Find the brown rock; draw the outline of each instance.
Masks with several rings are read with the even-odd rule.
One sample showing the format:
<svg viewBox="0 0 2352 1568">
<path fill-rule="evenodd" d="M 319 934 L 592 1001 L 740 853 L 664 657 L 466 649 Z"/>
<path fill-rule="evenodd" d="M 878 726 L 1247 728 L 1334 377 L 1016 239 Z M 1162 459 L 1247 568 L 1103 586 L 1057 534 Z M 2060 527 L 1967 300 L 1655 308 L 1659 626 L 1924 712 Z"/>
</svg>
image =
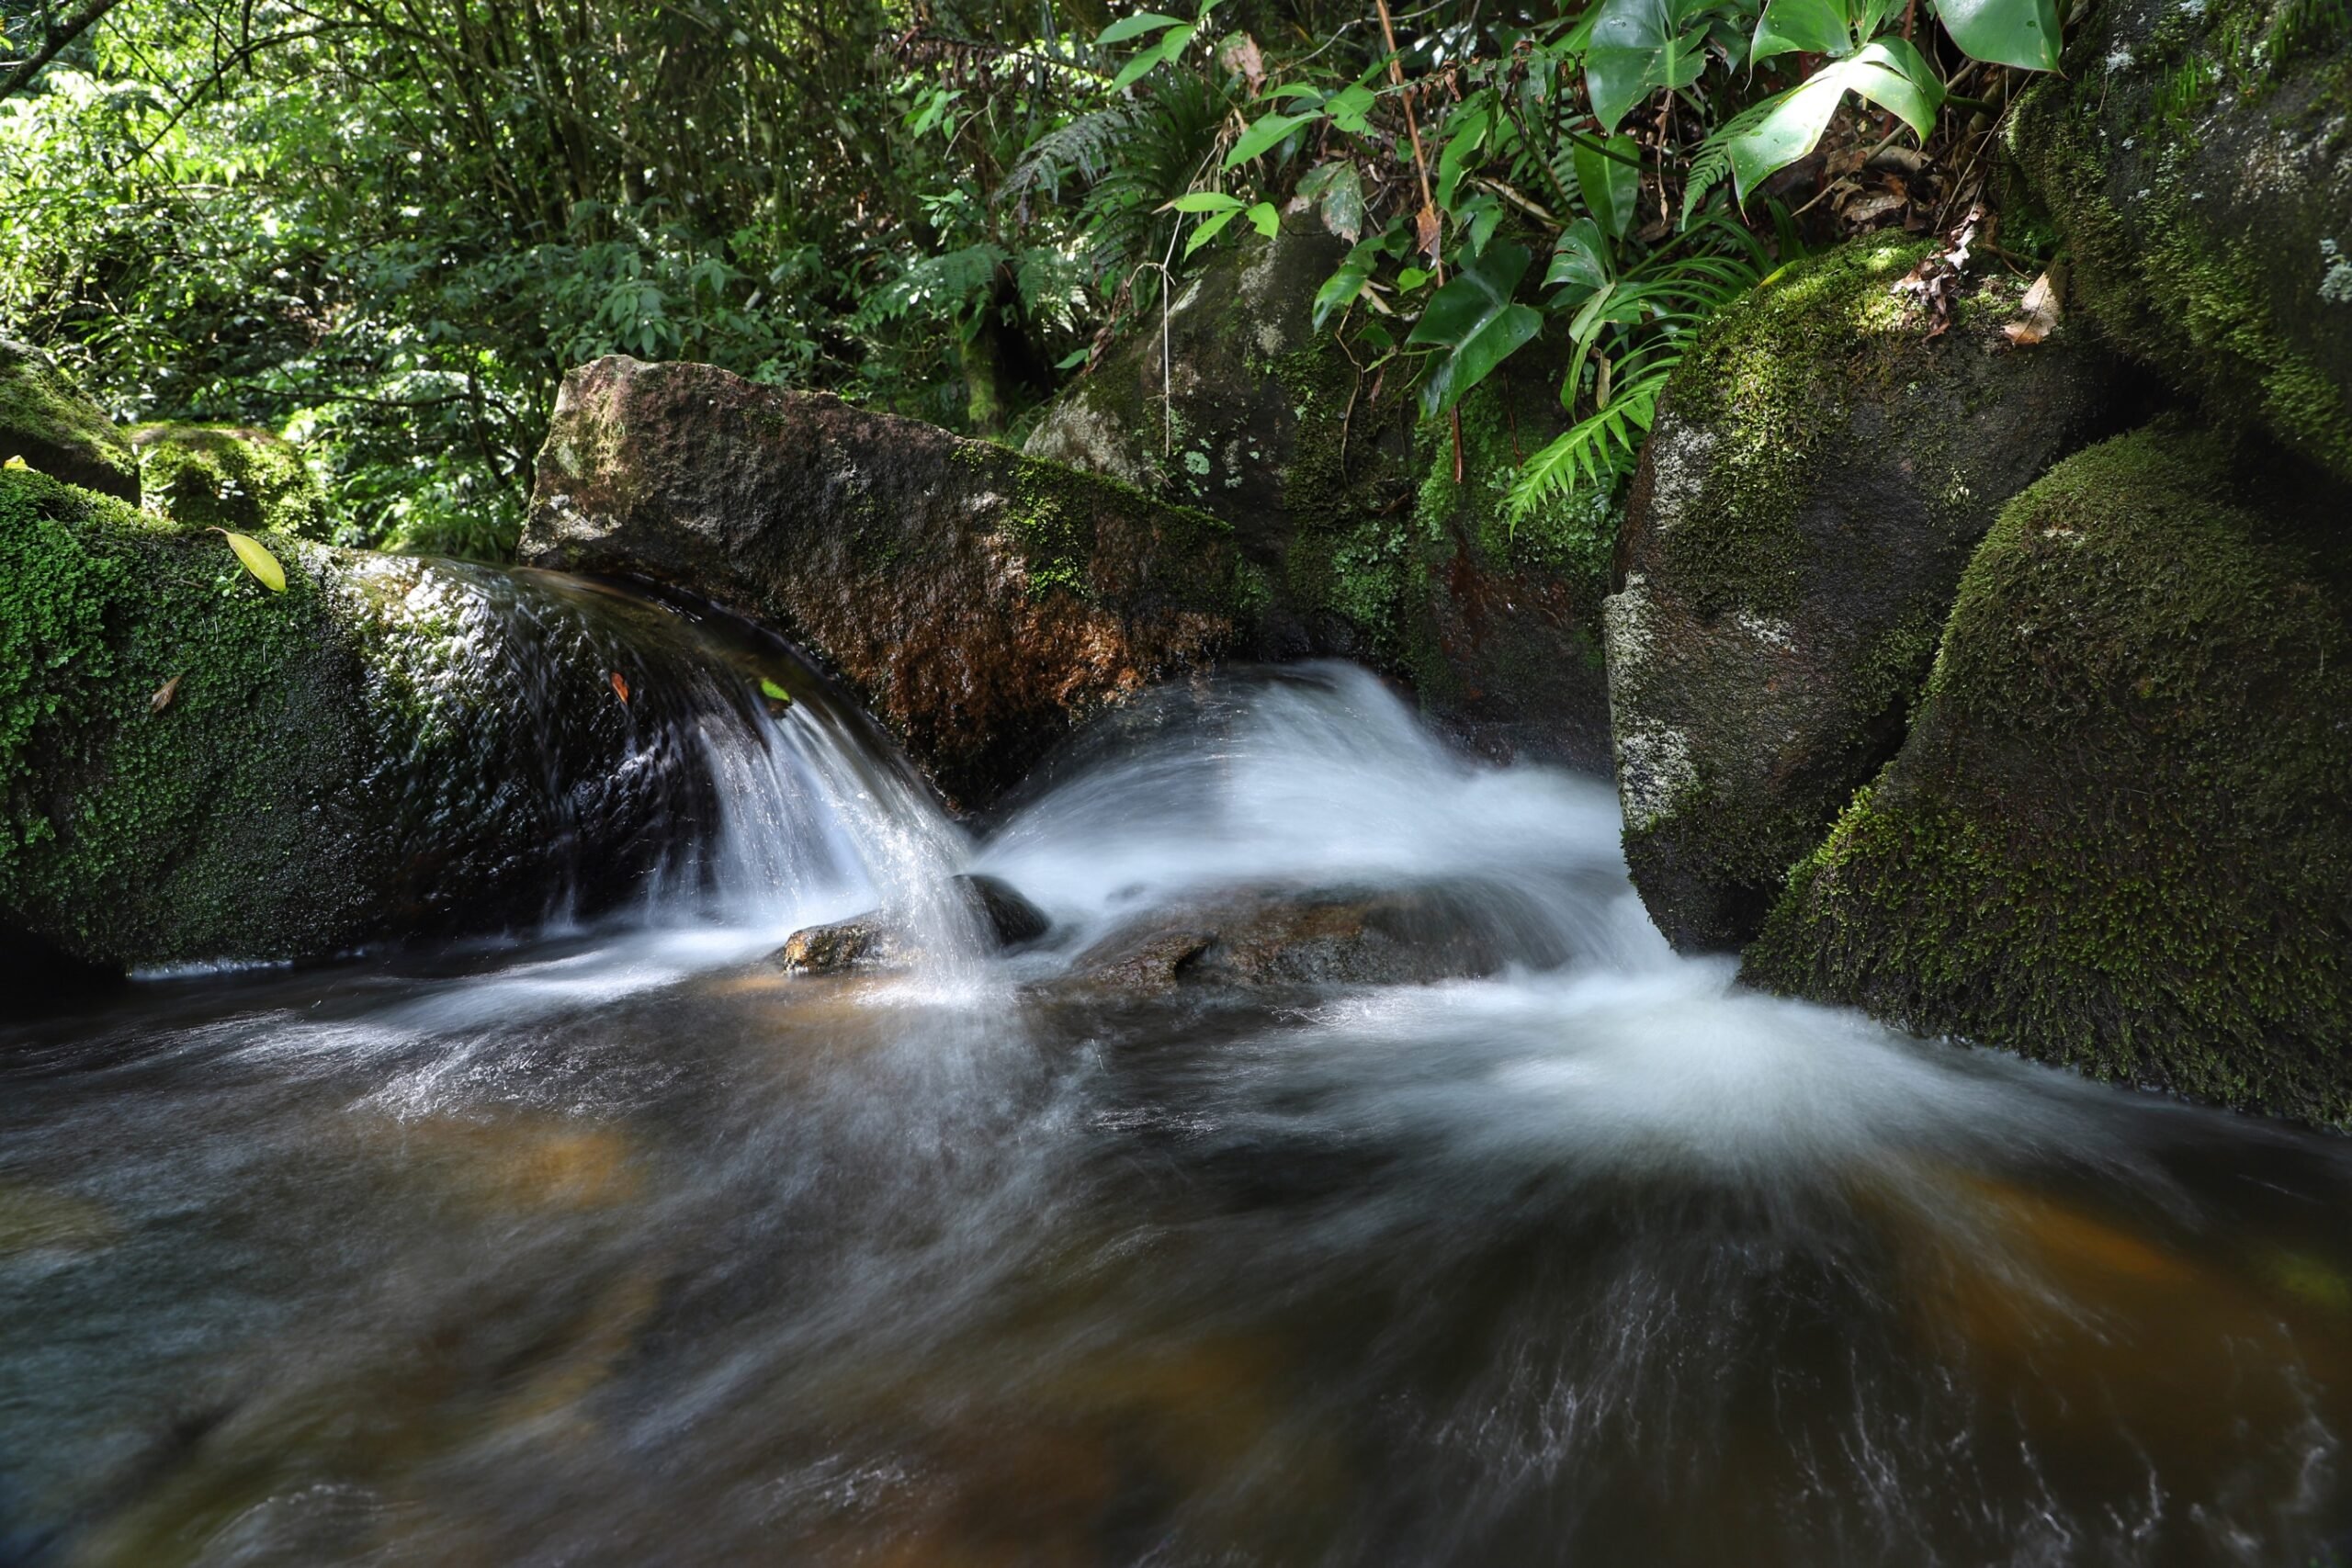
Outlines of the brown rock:
<svg viewBox="0 0 2352 1568">
<path fill-rule="evenodd" d="M 976 807 L 1015 780 L 1079 717 L 1147 682 L 1212 658 L 1232 636 L 1236 587 L 1231 529 L 1205 513 L 1156 502 L 1122 484 L 820 395 L 776 391 L 704 365 L 649 365 L 614 355 L 568 377 L 538 466 L 532 513 L 520 550 L 525 562 L 673 582 L 777 626 L 828 659 L 952 799 Z"/>
</svg>

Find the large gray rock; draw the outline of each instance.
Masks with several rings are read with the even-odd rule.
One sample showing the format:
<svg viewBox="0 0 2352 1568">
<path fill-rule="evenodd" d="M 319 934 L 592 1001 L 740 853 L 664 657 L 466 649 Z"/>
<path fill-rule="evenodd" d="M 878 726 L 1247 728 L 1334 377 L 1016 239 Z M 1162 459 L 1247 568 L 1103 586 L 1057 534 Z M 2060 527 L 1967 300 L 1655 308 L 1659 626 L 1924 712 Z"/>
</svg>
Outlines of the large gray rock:
<svg viewBox="0 0 2352 1568">
<path fill-rule="evenodd" d="M 1618 774 L 1630 870 L 1652 917 L 1683 950 L 1735 949 L 1754 933 L 1788 873 L 1901 741 L 1968 554 L 2006 501 L 2110 420 L 2111 362 L 2069 326 L 2037 346 L 2013 349 L 1999 326 L 2018 314 L 2015 283 L 1989 279 L 1939 336 L 1915 296 L 1890 291 L 1928 249 L 1912 242 L 1861 241 L 1795 270 L 1717 319 L 1690 353 L 1668 389 L 1632 496 L 1606 626 Z"/>
<path fill-rule="evenodd" d="M 0 336 L 0 462 L 20 457 L 33 468 L 71 483 L 137 503 L 141 494 L 138 462 L 123 433 L 68 380 L 47 356 L 28 345 Z"/>
<path fill-rule="evenodd" d="M 2019 101 L 2009 123 L 2009 147 L 2067 242 L 2075 292 L 2121 349 L 2166 371 L 2222 422 L 2258 423 L 2291 449 L 2352 480 L 2352 31 L 2341 5 L 2260 0 L 2103 0 L 2067 48 L 2064 73 L 2045 78 Z"/>
<path fill-rule="evenodd" d="M 519 555 L 527 563 L 639 577 L 685 587 L 795 637 L 831 663 L 954 801 L 977 807 L 1019 778 L 1077 719 L 1154 679 L 1211 659 L 1231 640 L 1240 591 L 1230 529 L 1209 514 L 1153 501 L 1129 487 L 902 418 L 861 411 L 830 396 L 776 391 L 707 366 L 649 365 L 616 355 L 568 376 L 538 464 L 533 505 Z"/>
<path fill-rule="evenodd" d="M 2275 457 L 2230 453 L 2224 442 L 2169 425 L 2109 441 L 2064 463 L 2009 505 L 1970 562 L 1918 718 L 1900 752 L 1796 871 L 1742 973 L 1770 987 L 1862 1007 L 1914 1028 L 1999 1044 L 2091 1072 L 2340 1127 L 2352 1122 L 2352 567 L 2340 533 L 2352 494 L 2282 481 Z"/>
<path fill-rule="evenodd" d="M 1419 424 L 1411 378 L 1365 348 L 1351 352 L 1312 321 L 1312 299 L 1346 252 L 1311 216 L 1297 216 L 1271 239 L 1224 249 L 1178 288 L 1163 332 L 1158 311 L 1141 311 L 1125 339 L 1057 400 L 1027 441 L 1028 453 L 1105 474 L 1225 518 L 1234 527 L 1246 592 L 1240 649 L 1263 660 L 1329 655 L 1364 660 L 1408 682 L 1430 716 L 1478 749 L 1602 765 L 1607 756 L 1605 685 L 1597 623 L 1617 513 L 1605 495 L 1555 502 L 1514 526 L 1501 502 L 1522 460 L 1561 429 L 1558 359 L 1539 343 L 1508 363 L 1462 405 L 1463 480 L 1456 484 L 1450 424 Z"/>
<path fill-rule="evenodd" d="M 568 903 L 585 914 L 634 892 L 668 847 L 710 816 L 692 732 L 677 616 L 505 573 L 266 537 L 288 577 L 282 594 L 253 581 L 217 535 L 180 528 L 34 471 L 0 471 L 0 933 L 15 929 L 83 963 L 118 968 L 214 960 L 309 959 L 404 937 L 494 931 Z"/>
</svg>

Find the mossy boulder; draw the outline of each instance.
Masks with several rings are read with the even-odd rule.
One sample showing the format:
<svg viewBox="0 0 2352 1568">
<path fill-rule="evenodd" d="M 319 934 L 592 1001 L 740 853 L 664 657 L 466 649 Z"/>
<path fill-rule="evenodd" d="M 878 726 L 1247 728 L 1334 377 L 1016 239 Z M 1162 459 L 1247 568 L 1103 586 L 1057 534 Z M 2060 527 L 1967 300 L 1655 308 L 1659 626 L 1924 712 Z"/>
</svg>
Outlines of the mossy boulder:
<svg viewBox="0 0 2352 1568">
<path fill-rule="evenodd" d="M 244 533 L 270 532 L 324 543 L 332 533 L 326 494 L 295 447 L 270 432 L 236 425 L 153 423 L 135 427 L 129 437 L 138 457 L 143 506 L 177 524 L 197 527 L 219 527 Z"/>
<path fill-rule="evenodd" d="M 2005 502 L 2111 419 L 2113 366 L 2094 341 L 2069 327 L 2032 348 L 2013 349 L 1999 326 L 2019 313 L 2016 280 L 1986 278 L 1942 332 L 1915 295 L 1894 289 L 1928 249 L 1917 242 L 1862 240 L 1798 267 L 1716 318 L 1671 381 L 1633 490 L 1605 619 L 1617 768 L 1630 869 L 1653 918 L 1678 948 L 1734 950 L 1752 936 L 1794 863 L 1900 743 L 1967 558 Z"/>
<path fill-rule="evenodd" d="M 538 460 L 534 502 L 520 552 L 525 562 L 641 578 L 687 588 L 792 636 L 832 664 L 952 800 L 978 807 L 1017 780 L 1081 716 L 1159 678 L 1211 660 L 1231 643 L 1244 595 L 1231 527 L 1209 513 L 1153 500 L 1129 486 L 897 416 L 863 412 L 830 395 L 782 392 L 700 364 L 649 365 L 613 355 L 568 376 Z"/>
<path fill-rule="evenodd" d="M 2019 101 L 2009 124 L 2009 148 L 2067 243 L 2074 293 L 2123 350 L 2166 371 L 2222 421 L 2256 422 L 2292 450 L 2352 479 L 2352 17 L 2341 0 L 2105 0 L 2067 48 L 2064 74 L 2045 79 Z"/>
<path fill-rule="evenodd" d="M 644 673 L 662 656 L 659 626 L 626 634 L 578 592 L 481 569 L 322 547 L 276 534 L 262 536 L 286 570 L 287 590 L 273 594 L 250 577 L 218 535 L 174 526 L 116 500 L 23 470 L 0 472 L 0 931 L 18 931 L 84 963 L 122 968 L 205 961 L 306 959 L 397 938 L 501 929 L 565 902 L 588 911 L 634 890 L 679 820 L 700 808 L 680 759 L 695 751 L 662 737 L 692 719 L 665 706 L 673 682 Z M 607 682 L 617 669 L 645 691 L 625 707 Z"/>
<path fill-rule="evenodd" d="M 0 463 L 19 457 L 31 468 L 62 480 L 134 502 L 141 499 L 138 462 L 123 433 L 38 349 L 0 336 Z"/>
<path fill-rule="evenodd" d="M 1398 364 L 1382 369 L 1313 324 L 1313 298 L 1346 252 L 1311 216 L 1296 216 L 1272 237 L 1223 249 L 1180 288 L 1165 321 L 1146 311 L 1125 340 L 1058 398 L 1028 439 L 1027 453 L 1096 471 L 1220 516 L 1233 525 L 1249 598 L 1237 651 L 1271 660 L 1328 654 L 1364 660 L 1410 682 L 1426 711 L 1480 750 L 1604 763 L 1607 716 L 1597 624 L 1618 513 L 1606 495 L 1557 501 L 1515 527 L 1501 503 L 1522 460 L 1561 429 L 1558 356 L 1537 345 L 1522 352 L 1462 405 L 1462 482 L 1456 483 L 1451 423 L 1420 424 L 1409 377 Z"/>
<path fill-rule="evenodd" d="M 2337 1127 L 2352 1124 L 2352 557 L 2341 546 L 2346 493 L 2296 490 L 2264 458 L 2237 460 L 2220 438 L 2165 426 L 2118 438 L 2071 458 L 2011 503 L 1970 562 L 1917 721 L 1899 754 L 1794 872 L 1742 973 L 1769 988 L 1862 1006 L 1891 1021 L 2014 1049 L 2094 1073 Z"/>
</svg>

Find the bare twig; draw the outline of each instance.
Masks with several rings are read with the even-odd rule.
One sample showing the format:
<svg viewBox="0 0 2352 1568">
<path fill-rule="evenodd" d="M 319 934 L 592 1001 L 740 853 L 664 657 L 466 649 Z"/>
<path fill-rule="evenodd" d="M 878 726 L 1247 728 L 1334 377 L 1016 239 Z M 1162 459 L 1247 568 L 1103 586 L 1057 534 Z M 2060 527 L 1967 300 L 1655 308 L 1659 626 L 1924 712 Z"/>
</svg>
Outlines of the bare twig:
<svg viewBox="0 0 2352 1568">
<path fill-rule="evenodd" d="M 51 26 L 41 45 L 0 82 L 0 101 L 4 101 L 28 85 L 47 64 L 118 5 L 120 0 L 88 0 L 87 4 L 62 21 Z"/>
</svg>

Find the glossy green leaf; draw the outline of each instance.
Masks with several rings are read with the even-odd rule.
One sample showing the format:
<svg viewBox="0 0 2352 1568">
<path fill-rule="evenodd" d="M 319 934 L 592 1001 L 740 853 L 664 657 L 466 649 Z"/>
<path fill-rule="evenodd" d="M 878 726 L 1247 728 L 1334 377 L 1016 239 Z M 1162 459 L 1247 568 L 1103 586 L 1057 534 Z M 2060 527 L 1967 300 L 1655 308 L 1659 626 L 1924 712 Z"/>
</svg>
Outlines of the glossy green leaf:
<svg viewBox="0 0 2352 1568">
<path fill-rule="evenodd" d="M 1161 210 L 1171 210 L 1182 213 L 1200 213 L 1228 212 L 1240 209 L 1244 205 L 1240 200 L 1225 193 L 1213 191 L 1196 191 L 1184 194 L 1165 204 Z"/>
<path fill-rule="evenodd" d="M 1754 125 L 1731 140 L 1727 147 L 1737 193 L 1742 201 L 1758 184 L 1813 151 L 1846 93 L 1851 92 L 1897 115 L 1924 140 L 1931 130 L 1943 98 L 1943 88 L 1915 48 L 1897 38 L 1872 42 L 1852 57 L 1827 64 L 1804 83 L 1778 97 Z"/>
<path fill-rule="evenodd" d="M 1770 0 L 1758 18 L 1749 51 L 1751 64 L 1792 51 L 1843 57 L 1856 47 L 1845 7 L 1838 0 Z"/>
<path fill-rule="evenodd" d="M 1128 87 L 1147 74 L 1161 62 L 1157 49 L 1147 49 L 1131 58 L 1113 80 L 1110 90 L 1114 93 Z"/>
<path fill-rule="evenodd" d="M 763 676 L 758 684 L 763 696 L 770 700 L 789 705 L 793 700 L 789 692 L 772 679 Z"/>
<path fill-rule="evenodd" d="M 2052 71 L 2059 65 L 2060 25 L 2053 0 L 1939 0 L 1939 10 L 1948 32 L 1965 53 L 1980 61 L 2033 70 Z"/>
<path fill-rule="evenodd" d="M 1507 243 L 1493 245 L 1482 258 L 1465 268 L 1434 295 L 1408 339 L 1408 344 L 1446 349 L 1421 392 L 1425 416 L 1433 418 L 1442 414 L 1542 329 L 1541 313 L 1511 298 L 1531 263 L 1530 254 L 1521 246 Z"/>
<path fill-rule="evenodd" d="M 1226 156 L 1224 167 L 1230 169 L 1261 155 L 1272 149 L 1301 127 L 1312 123 L 1322 117 L 1317 113 L 1296 114 L 1270 113 L 1249 126 Z"/>
<path fill-rule="evenodd" d="M 271 592 L 283 592 L 288 585 L 284 570 L 275 555 L 250 536 L 223 529 L 213 529 L 224 536 L 235 556 L 252 576 Z"/>
<path fill-rule="evenodd" d="M 1114 21 L 1096 36 L 1096 44 L 1101 47 L 1110 47 L 1145 34 L 1183 25 L 1180 18 L 1154 13 L 1142 13 Z"/>
<path fill-rule="evenodd" d="M 1590 216 L 1611 238 L 1621 238 L 1632 224 L 1640 192 L 1639 143 L 1631 136 L 1619 136 L 1599 149 L 1579 141 L 1573 146 L 1573 164 L 1579 187 Z"/>
<path fill-rule="evenodd" d="M 1594 110 L 1606 130 L 1613 131 L 1636 105 L 1655 88 L 1681 88 L 1696 81 L 1704 67 L 1705 24 L 1685 29 L 1682 19 L 1702 8 L 1677 6 L 1665 0 L 1603 0 L 1595 16 L 1585 60 L 1588 91 Z"/>
<path fill-rule="evenodd" d="M 1279 229 L 1280 219 L 1276 209 L 1271 202 L 1260 202 L 1248 209 L 1246 216 L 1261 237 L 1272 239 Z"/>
<path fill-rule="evenodd" d="M 1611 275 L 1608 238 L 1591 218 L 1580 218 L 1571 222 L 1559 239 L 1544 279 L 1545 284 L 1565 286 L 1573 290 L 1596 290 L 1608 285 Z"/>
</svg>

